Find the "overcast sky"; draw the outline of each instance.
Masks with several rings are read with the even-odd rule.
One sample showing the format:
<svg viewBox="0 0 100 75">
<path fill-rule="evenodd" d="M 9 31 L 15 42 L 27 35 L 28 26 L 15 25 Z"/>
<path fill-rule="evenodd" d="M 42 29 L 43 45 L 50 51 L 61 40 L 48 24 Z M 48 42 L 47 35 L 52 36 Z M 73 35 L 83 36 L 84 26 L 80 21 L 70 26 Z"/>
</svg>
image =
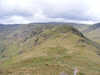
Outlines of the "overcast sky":
<svg viewBox="0 0 100 75">
<path fill-rule="evenodd" d="M 100 0 L 0 0 L 0 23 L 23 23 L 40 22 L 71 22 L 86 23 L 90 23 L 99 22 L 100 20 Z"/>
</svg>

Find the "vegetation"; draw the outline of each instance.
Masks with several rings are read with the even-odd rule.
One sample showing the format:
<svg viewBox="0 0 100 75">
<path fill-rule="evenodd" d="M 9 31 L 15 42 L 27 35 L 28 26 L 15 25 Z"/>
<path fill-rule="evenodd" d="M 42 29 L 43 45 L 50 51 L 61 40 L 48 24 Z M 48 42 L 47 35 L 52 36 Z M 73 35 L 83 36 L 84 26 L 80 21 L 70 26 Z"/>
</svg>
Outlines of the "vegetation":
<svg viewBox="0 0 100 75">
<path fill-rule="evenodd" d="M 99 44 L 100 44 L 100 34 L 99 36 L 100 28 L 100 23 L 98 23 L 91 26 L 88 26 L 88 27 L 81 30 L 86 37 L 95 42 Z"/>
<path fill-rule="evenodd" d="M 20 27 L 13 32 L 6 36 L 6 38 L 3 42 L 5 46 L 3 47 L 5 48 L 0 47 L 1 51 L 3 50 L 0 60 L 0 74 L 3 75 L 73 75 L 74 69 L 77 68 L 78 70 L 78 71 L 77 75 L 100 75 L 100 57 L 98 54 L 100 48 L 98 48 L 94 45 L 92 41 L 88 40 L 85 36 L 76 29 L 72 27 L 65 24 L 63 25 L 42 24 L 29 24 L 27 25 L 21 25 L 21 27 Z"/>
</svg>

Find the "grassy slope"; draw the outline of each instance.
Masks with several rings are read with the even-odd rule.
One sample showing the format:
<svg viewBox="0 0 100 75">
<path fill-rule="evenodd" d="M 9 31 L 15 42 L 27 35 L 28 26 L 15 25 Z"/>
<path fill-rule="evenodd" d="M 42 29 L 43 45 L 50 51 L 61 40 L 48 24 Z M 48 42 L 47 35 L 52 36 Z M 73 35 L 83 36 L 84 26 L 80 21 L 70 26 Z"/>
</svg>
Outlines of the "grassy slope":
<svg viewBox="0 0 100 75">
<path fill-rule="evenodd" d="M 26 74 L 31 75 L 67 75 L 65 74 L 73 75 L 73 72 L 74 68 L 78 68 L 79 70 L 79 71 L 78 75 L 100 75 L 100 57 L 96 54 L 97 48 L 90 43 L 84 36 L 76 30 L 74 28 L 65 26 L 58 26 L 54 27 L 50 28 L 52 29 L 47 28 L 43 29 L 44 30 L 38 33 L 38 34 L 31 37 L 27 37 L 29 38 L 23 42 L 23 36 L 20 40 L 18 36 L 17 41 L 16 40 L 15 42 L 16 38 L 13 37 L 14 38 L 10 41 L 7 40 L 8 43 L 7 46 L 8 51 L 7 49 L 4 53 L 6 56 L 7 54 L 8 59 L 4 61 L 2 61 L 2 65 L 1 67 L 7 70 L 5 73 L 5 70 L 3 74 L 1 70 L 1 74 L 4 75 L 2 74 L 7 75 L 28 75 Z M 26 36 L 30 34 L 25 35 Z M 9 36 L 11 37 L 13 36 Z"/>
<path fill-rule="evenodd" d="M 99 43 L 100 45 L 100 34 L 99 36 L 100 28 L 100 24 L 98 23 L 91 26 L 88 26 L 88 27 L 84 29 L 84 28 L 82 28 L 83 30 L 82 31 L 86 37 L 94 41 L 95 42 Z"/>
<path fill-rule="evenodd" d="M 17 30 L 19 27 L 19 25 L 0 25 L 0 60 L 2 57 L 1 58 L 2 54 L 5 50 L 5 43 L 7 42 L 4 42 L 8 35 L 9 35 L 13 32 Z"/>
<path fill-rule="evenodd" d="M 86 35 L 89 39 L 90 39 L 100 44 L 100 34 L 99 36 L 100 29 L 97 29 L 92 31 L 84 34 Z"/>
</svg>

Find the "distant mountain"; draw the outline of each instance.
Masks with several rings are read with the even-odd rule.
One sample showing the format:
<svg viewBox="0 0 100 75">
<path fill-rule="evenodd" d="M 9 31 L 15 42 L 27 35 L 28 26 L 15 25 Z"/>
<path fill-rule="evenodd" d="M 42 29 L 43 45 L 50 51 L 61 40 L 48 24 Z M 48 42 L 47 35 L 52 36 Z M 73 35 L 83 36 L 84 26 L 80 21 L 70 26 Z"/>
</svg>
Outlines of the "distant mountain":
<svg viewBox="0 0 100 75">
<path fill-rule="evenodd" d="M 21 26 L 17 24 L 12 25 L 8 24 L 10 25 L 0 24 L 0 39 L 3 38 L 1 39 L 6 38 L 3 36 L 6 36 L 15 31 L 17 31 L 15 30 Z"/>
<path fill-rule="evenodd" d="M 54 25 L 58 24 L 56 25 L 62 24 L 63 25 L 64 24 L 72 26 L 82 26 L 87 24 L 76 23 L 66 22 L 42 22 L 40 23 L 29 23 L 32 24 L 56 24 Z"/>
<path fill-rule="evenodd" d="M 4 30 L 9 30 L 7 31 L 13 30 L 13 32 L 10 32 L 9 35 L 7 35 L 3 42 L 4 44 L 4 46 L 0 45 L 1 50 L 0 57 L 0 74 L 3 75 L 73 75 L 73 72 L 76 67 L 78 70 L 78 74 L 81 75 L 100 75 L 100 58 L 99 53 L 100 55 L 99 47 L 95 46 L 93 42 L 86 38 L 82 33 L 72 26 L 71 26 L 68 24 L 25 24 L 21 25 L 17 28 L 13 29 L 13 27 L 10 28 L 12 29 L 4 28 Z M 4 37 L 6 36 L 1 36 Z"/>
</svg>

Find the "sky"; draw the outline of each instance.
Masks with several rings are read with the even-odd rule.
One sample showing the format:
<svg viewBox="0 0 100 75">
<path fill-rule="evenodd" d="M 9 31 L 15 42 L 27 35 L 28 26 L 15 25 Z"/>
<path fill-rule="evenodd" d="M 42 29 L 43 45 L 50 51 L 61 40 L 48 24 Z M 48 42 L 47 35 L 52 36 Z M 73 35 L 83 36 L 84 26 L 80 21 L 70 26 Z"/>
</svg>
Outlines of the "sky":
<svg viewBox="0 0 100 75">
<path fill-rule="evenodd" d="M 0 23 L 5 24 L 16 24 L 14 23 L 18 24 L 22 23 L 23 24 L 37 22 L 69 22 L 84 23 L 88 23 L 90 24 L 95 23 L 100 21 L 100 0 L 0 0 Z"/>
</svg>

